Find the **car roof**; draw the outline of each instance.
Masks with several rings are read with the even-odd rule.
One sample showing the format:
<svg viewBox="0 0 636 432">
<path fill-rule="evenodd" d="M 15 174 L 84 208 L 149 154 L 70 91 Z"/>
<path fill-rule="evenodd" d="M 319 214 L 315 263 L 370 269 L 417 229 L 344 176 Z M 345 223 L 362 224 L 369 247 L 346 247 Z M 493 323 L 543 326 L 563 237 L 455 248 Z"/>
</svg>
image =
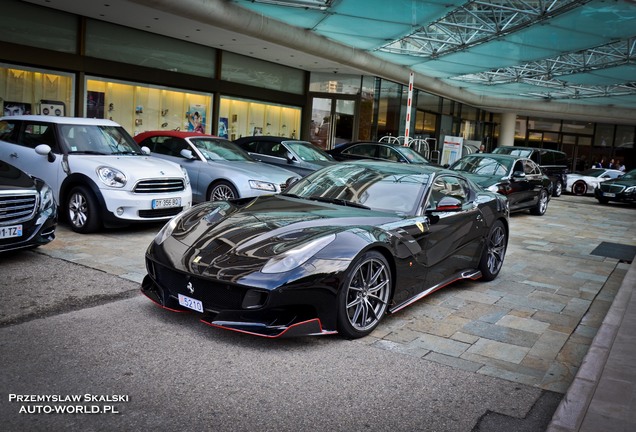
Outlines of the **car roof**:
<svg viewBox="0 0 636 432">
<path fill-rule="evenodd" d="M 362 160 L 356 160 L 343 162 L 339 162 L 336 166 L 353 165 L 369 165 L 383 171 L 393 172 L 397 174 L 409 174 L 411 173 L 424 174 L 447 173 L 455 176 L 458 175 L 462 176 L 462 173 L 434 165 L 422 164 L 406 164 L 374 159 L 366 159 Z"/>
<path fill-rule="evenodd" d="M 34 115 L 18 115 L 14 116 L 8 116 L 0 117 L 0 121 L 5 120 L 12 120 L 35 121 L 59 124 L 87 125 L 110 126 L 120 126 L 119 124 L 111 120 L 106 119 L 88 118 L 76 117 L 56 116 Z"/>
<path fill-rule="evenodd" d="M 558 150 L 541 148 L 530 147 L 514 146 L 501 146 L 493 150 L 493 152 L 506 151 L 520 150 L 529 151 L 535 151 L 543 153 L 546 152 L 551 152 L 565 154 L 564 152 Z"/>
<path fill-rule="evenodd" d="M 480 158 L 484 158 L 488 157 L 497 160 L 519 160 L 517 159 L 531 160 L 526 157 L 519 156 L 515 155 L 506 154 L 492 153 L 473 153 L 465 156 L 463 158 L 475 157 Z"/>
<path fill-rule="evenodd" d="M 135 139 L 139 139 L 139 140 L 154 136 L 167 136 L 177 138 L 200 138 L 205 137 L 217 139 L 227 139 L 220 137 L 216 136 L 199 132 L 189 131 L 162 130 L 154 130 L 152 131 L 146 131 L 139 134 L 135 136 Z"/>
</svg>

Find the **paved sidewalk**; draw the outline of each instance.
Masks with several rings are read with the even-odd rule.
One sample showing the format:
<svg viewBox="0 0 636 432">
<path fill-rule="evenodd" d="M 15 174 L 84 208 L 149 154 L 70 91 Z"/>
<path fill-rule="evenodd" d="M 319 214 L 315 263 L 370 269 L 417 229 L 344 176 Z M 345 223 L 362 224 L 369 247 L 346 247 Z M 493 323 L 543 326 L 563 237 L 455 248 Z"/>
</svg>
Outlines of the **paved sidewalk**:
<svg viewBox="0 0 636 432">
<path fill-rule="evenodd" d="M 636 296 L 632 294 L 636 288 L 636 260 L 634 260 L 609 310 L 590 347 L 576 376 L 557 409 L 547 432 L 599 431 L 626 432 L 636 430 Z"/>
</svg>

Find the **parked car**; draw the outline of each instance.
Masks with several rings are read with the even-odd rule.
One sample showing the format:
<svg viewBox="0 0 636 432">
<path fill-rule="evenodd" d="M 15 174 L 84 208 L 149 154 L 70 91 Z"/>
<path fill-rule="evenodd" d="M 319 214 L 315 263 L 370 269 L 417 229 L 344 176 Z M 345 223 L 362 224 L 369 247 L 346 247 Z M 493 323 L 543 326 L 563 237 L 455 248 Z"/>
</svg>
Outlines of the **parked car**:
<svg viewBox="0 0 636 432">
<path fill-rule="evenodd" d="M 555 150 L 529 147 L 507 146 L 503 146 L 492 150 L 496 154 L 508 154 L 528 158 L 540 166 L 542 170 L 551 180 L 553 184 L 552 193 L 553 197 L 559 197 L 562 193 L 567 184 L 568 170 L 568 158 L 566 153 Z"/>
<path fill-rule="evenodd" d="M 332 164 L 337 163 L 333 157 L 322 149 L 307 141 L 296 140 L 289 138 L 264 135 L 258 136 L 250 136 L 239 138 L 233 142 L 247 152 L 255 159 L 296 172 L 299 176 L 304 176 L 319 169 Z"/>
<path fill-rule="evenodd" d="M 618 178 L 602 182 L 594 189 L 594 194 L 599 203 L 606 204 L 611 201 L 619 202 L 632 203 L 636 203 L 636 168 L 626 173 L 622 176 Z"/>
<path fill-rule="evenodd" d="M 149 150 L 143 151 L 120 125 L 110 120 L 30 115 L 5 117 L 0 118 L 0 159 L 44 180 L 52 188 L 55 201 L 64 209 L 64 214 L 73 230 L 80 233 L 95 232 L 103 226 L 127 225 L 134 222 L 165 221 L 191 206 L 192 194 L 187 173 L 176 164 L 148 156 Z"/>
<path fill-rule="evenodd" d="M 234 143 L 224 138 L 193 132 L 160 130 L 144 132 L 134 137 L 141 146 L 147 146 L 155 156 L 180 164 L 188 173 L 192 184 L 193 198 L 194 202 L 223 200 L 279 193 L 284 190 L 289 179 L 297 178 L 298 174 L 285 169 L 260 162 L 251 157 Z"/>
<path fill-rule="evenodd" d="M 390 161 L 413 164 L 431 164 L 426 158 L 412 148 L 397 144 L 381 142 L 373 142 L 361 141 L 342 144 L 326 152 L 339 161 L 361 160 L 366 159 L 382 161 Z"/>
<path fill-rule="evenodd" d="M 511 212 L 529 210 L 532 214 L 541 216 L 546 212 L 551 193 L 552 181 L 543 173 L 538 165 L 529 159 L 512 155 L 479 153 L 465 156 L 460 159 L 450 166 L 451 170 L 458 171 L 478 184 L 493 192 L 497 192 L 507 197 Z"/>
<path fill-rule="evenodd" d="M 593 193 L 594 189 L 602 182 L 611 179 L 615 179 L 623 175 L 624 173 L 618 170 L 599 168 L 591 168 L 579 173 L 572 173 L 568 174 L 566 191 L 578 195 L 584 195 L 588 193 Z"/>
<path fill-rule="evenodd" d="M 41 179 L 31 176 L 14 166 L 4 161 L 0 161 L 0 252 L 24 248 L 35 247 L 46 244 L 54 240 L 57 223 L 57 208 L 52 189 Z"/>
<path fill-rule="evenodd" d="M 386 313 L 393 313 L 458 279 L 494 280 L 502 268 L 509 234 L 507 200 L 502 196 L 482 189 L 458 173 L 435 167 L 371 161 L 355 161 L 329 166 L 302 178 L 283 193 L 247 200 L 202 203 L 176 217 L 160 231 L 146 251 L 147 274 L 142 281 L 141 291 L 160 306 L 173 311 L 196 311 L 203 321 L 213 326 L 269 337 L 339 333 L 348 338 L 362 337 L 373 331 Z"/>
</svg>

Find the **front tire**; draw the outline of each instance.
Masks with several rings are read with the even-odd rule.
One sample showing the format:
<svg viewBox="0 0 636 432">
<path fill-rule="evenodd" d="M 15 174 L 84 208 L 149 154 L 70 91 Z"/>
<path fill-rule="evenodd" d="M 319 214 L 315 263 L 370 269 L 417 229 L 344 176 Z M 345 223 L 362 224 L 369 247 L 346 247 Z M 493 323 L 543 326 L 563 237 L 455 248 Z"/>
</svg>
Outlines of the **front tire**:
<svg viewBox="0 0 636 432">
<path fill-rule="evenodd" d="M 236 189 L 233 185 L 226 181 L 219 181 L 211 185 L 207 198 L 208 201 L 219 201 L 233 199 L 239 197 Z"/>
<path fill-rule="evenodd" d="M 387 262 L 383 255 L 375 251 L 368 251 L 355 260 L 348 269 L 337 296 L 337 322 L 338 332 L 345 337 L 351 339 L 363 337 L 371 333 L 377 326 L 386 312 L 390 295 L 392 283 L 391 271 Z"/>
<path fill-rule="evenodd" d="M 100 209 L 97 200 L 89 189 L 84 186 L 76 186 L 71 191 L 67 200 L 67 205 L 66 205 L 68 221 L 72 230 L 79 233 L 89 233 L 97 231 L 101 226 Z"/>
<path fill-rule="evenodd" d="M 548 196 L 548 192 L 544 189 L 542 189 L 539 194 L 537 204 L 530 211 L 531 214 L 539 216 L 543 216 L 547 209 L 549 197 Z"/>
<path fill-rule="evenodd" d="M 482 274 L 481 280 L 486 281 L 491 281 L 495 279 L 499 273 L 502 267 L 507 247 L 507 233 L 504 224 L 499 220 L 493 224 L 488 235 L 480 261 L 479 268 Z"/>
<path fill-rule="evenodd" d="M 587 185 L 584 181 L 580 180 L 575 182 L 572 186 L 572 193 L 578 196 L 585 195 L 587 192 Z"/>
</svg>

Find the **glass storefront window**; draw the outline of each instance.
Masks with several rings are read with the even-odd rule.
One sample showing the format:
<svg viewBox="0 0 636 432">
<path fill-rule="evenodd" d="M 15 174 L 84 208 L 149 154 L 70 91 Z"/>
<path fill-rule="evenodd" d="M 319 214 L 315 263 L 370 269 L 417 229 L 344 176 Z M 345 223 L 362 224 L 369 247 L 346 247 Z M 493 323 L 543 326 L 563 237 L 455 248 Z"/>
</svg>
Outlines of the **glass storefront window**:
<svg viewBox="0 0 636 432">
<path fill-rule="evenodd" d="M 221 78 L 226 81 L 235 82 L 263 88 L 282 91 L 295 94 L 304 94 L 305 72 L 301 70 L 257 59 L 244 56 L 229 52 L 223 52 Z"/>
<path fill-rule="evenodd" d="M 440 113 L 440 97 L 420 90 L 416 90 L 416 95 L 417 107 L 418 109 L 432 112 L 436 113 Z"/>
<path fill-rule="evenodd" d="M 209 94 L 186 92 L 175 89 L 163 88 L 131 83 L 108 81 L 90 77 L 86 82 L 86 118 L 105 118 L 113 120 L 121 125 L 130 133 L 135 135 L 145 131 L 162 129 L 167 130 L 173 129 L 194 131 L 199 130 L 205 133 L 211 133 L 212 129 L 210 124 L 212 117 L 211 103 L 213 96 Z"/>
<path fill-rule="evenodd" d="M 635 126 L 630 126 L 618 125 L 616 131 L 616 138 L 615 147 L 618 149 L 634 149 L 634 138 Z"/>
<path fill-rule="evenodd" d="M 549 131 L 554 132 L 559 132 L 561 128 L 561 121 L 557 119 L 543 118 L 534 118 L 532 117 L 528 119 L 528 129 L 533 130 Z"/>
<path fill-rule="evenodd" d="M 385 80 L 382 80 L 380 88 L 377 128 L 378 138 L 390 135 L 393 136 L 399 136 L 401 130 L 404 130 L 404 124 L 400 122 L 401 116 L 402 101 L 403 85 Z"/>
<path fill-rule="evenodd" d="M 220 102 L 218 135 L 234 140 L 244 136 L 263 135 L 283 136 L 293 138 L 299 138 L 301 115 L 301 109 L 297 107 L 279 105 L 247 100 L 221 97 Z"/>
<path fill-rule="evenodd" d="M 49 8 L 40 7 L 22 2 L 13 1 L 9 2 L 3 2 L 1 11 L 3 25 L 0 25 L 0 40 L 13 43 L 68 53 L 75 53 L 77 49 L 78 27 L 78 20 L 76 16 Z"/>
<path fill-rule="evenodd" d="M 565 133 L 574 133 L 578 134 L 589 135 L 593 134 L 594 130 L 594 124 L 590 122 L 581 121 L 563 120 L 562 131 Z"/>
<path fill-rule="evenodd" d="M 362 78 L 360 75 L 355 75 L 319 73 L 311 73 L 309 91 L 314 92 L 346 94 L 358 94 L 360 90 Z"/>
<path fill-rule="evenodd" d="M 142 66 L 182 73 L 210 78 L 214 78 L 216 50 L 206 46 L 195 44 L 164 36 L 96 20 L 88 20 L 86 31 L 86 55 L 93 57 Z"/>
<path fill-rule="evenodd" d="M 73 75 L 50 71 L 36 70 L 0 65 L 0 102 L 2 106 L 4 115 L 30 114 L 59 115 L 73 115 L 74 110 L 73 99 L 74 80 Z"/>
<path fill-rule="evenodd" d="M 601 147 L 611 147 L 613 143 L 614 139 L 614 125 L 601 124 L 597 124 L 594 139 L 594 145 Z"/>
</svg>

